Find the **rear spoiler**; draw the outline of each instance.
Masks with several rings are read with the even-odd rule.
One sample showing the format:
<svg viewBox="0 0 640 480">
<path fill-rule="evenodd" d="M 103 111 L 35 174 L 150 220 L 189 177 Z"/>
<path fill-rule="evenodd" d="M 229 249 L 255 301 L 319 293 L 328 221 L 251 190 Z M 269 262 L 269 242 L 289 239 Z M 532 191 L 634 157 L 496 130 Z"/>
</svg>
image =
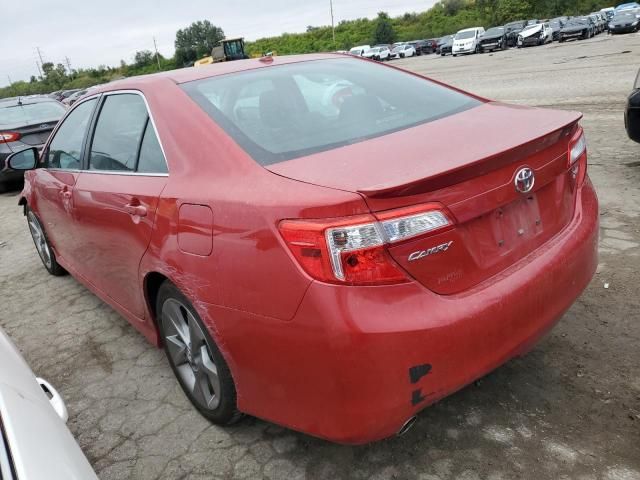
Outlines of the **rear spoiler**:
<svg viewBox="0 0 640 480">
<path fill-rule="evenodd" d="M 491 172 L 511 163 L 515 163 L 532 155 L 558 142 L 563 138 L 567 138 L 567 143 L 578 126 L 578 121 L 517 147 L 455 169 L 447 170 L 427 178 L 413 180 L 402 184 L 392 185 L 377 185 L 358 189 L 358 193 L 370 198 L 392 198 L 422 194 L 439 190 Z"/>
</svg>

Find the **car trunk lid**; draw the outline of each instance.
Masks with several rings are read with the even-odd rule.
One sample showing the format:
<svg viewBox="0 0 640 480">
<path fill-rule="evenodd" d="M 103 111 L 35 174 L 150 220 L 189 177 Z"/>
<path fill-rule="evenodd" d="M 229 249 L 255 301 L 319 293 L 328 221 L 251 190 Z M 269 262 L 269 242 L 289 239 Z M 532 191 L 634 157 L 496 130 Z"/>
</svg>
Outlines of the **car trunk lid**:
<svg viewBox="0 0 640 480">
<path fill-rule="evenodd" d="M 440 294 L 452 294 L 465 290 L 502 271 L 549 240 L 566 226 L 572 218 L 575 192 L 567 161 L 569 141 L 581 117 L 579 113 L 537 109 L 490 102 L 456 115 L 371 140 L 267 167 L 274 173 L 300 181 L 361 193 L 373 213 L 429 202 L 439 202 L 455 221 L 454 227 L 434 235 L 428 235 L 390 246 L 389 251 L 394 260 L 424 286 Z M 524 195 L 515 189 L 515 176 L 522 168 L 529 168 L 535 176 L 534 187 Z M 444 246 L 432 254 L 420 256 L 421 252 Z"/>
</svg>

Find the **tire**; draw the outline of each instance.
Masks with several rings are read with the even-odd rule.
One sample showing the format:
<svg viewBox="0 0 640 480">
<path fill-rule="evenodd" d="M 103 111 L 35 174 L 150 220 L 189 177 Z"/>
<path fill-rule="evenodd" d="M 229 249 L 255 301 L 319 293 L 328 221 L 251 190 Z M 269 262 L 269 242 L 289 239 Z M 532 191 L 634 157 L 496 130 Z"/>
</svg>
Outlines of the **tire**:
<svg viewBox="0 0 640 480">
<path fill-rule="evenodd" d="M 453 57 L 456 57 L 458 55 L 456 54 L 452 54 Z"/>
<path fill-rule="evenodd" d="M 170 365 L 181 387 L 190 401 L 200 414 L 213 423 L 220 425 L 230 425 L 238 421 L 242 416 L 237 407 L 237 395 L 235 385 L 228 366 L 221 353 L 188 299 L 171 282 L 165 281 L 159 289 L 156 304 L 158 324 L 165 352 Z"/>
<path fill-rule="evenodd" d="M 27 207 L 27 220 L 32 239 L 45 269 L 53 276 L 62 276 L 66 274 L 66 270 L 57 263 L 56 257 L 41 222 L 35 213 Z"/>
</svg>

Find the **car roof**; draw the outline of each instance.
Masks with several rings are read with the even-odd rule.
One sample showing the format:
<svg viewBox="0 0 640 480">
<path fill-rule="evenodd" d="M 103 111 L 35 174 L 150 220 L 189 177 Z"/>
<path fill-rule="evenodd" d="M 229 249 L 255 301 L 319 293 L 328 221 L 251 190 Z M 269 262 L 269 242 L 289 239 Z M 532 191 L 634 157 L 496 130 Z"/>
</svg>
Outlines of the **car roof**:
<svg viewBox="0 0 640 480">
<path fill-rule="evenodd" d="M 92 94 L 117 90 L 133 89 L 134 90 L 147 86 L 168 81 L 178 84 L 199 80 L 212 77 L 271 67 L 271 66 L 284 65 L 302 62 L 323 60 L 340 58 L 354 61 L 358 59 L 342 54 L 328 53 L 326 54 L 313 54 L 282 56 L 264 57 L 257 59 L 252 59 L 221 62 L 203 66 L 186 68 L 117 80 L 96 88 Z M 356 48 L 369 48 L 367 45 Z"/>
<path fill-rule="evenodd" d="M 0 108 L 12 107 L 21 104 L 28 105 L 26 104 L 46 103 L 53 102 L 58 103 L 56 100 L 46 96 L 24 96 L 22 97 L 15 97 L 0 99 Z"/>
</svg>

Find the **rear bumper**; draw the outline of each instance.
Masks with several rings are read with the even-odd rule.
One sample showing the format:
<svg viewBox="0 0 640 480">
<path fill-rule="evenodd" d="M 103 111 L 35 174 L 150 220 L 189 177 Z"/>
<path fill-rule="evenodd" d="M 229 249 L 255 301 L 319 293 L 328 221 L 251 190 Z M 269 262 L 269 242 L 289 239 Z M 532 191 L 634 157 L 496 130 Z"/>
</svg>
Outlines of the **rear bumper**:
<svg viewBox="0 0 640 480">
<path fill-rule="evenodd" d="M 226 350 L 232 352 L 230 362 L 238 391 L 238 405 L 241 410 L 309 434 L 342 443 L 361 444 L 394 435 L 408 419 L 427 406 L 481 377 L 513 357 L 528 351 L 559 319 L 589 283 L 597 266 L 598 202 L 589 178 L 578 192 L 575 215 L 570 224 L 556 237 L 505 272 L 462 294 L 447 296 L 436 295 L 416 283 L 379 287 L 342 287 L 313 282 L 292 322 L 281 322 L 240 313 L 207 311 L 216 321 L 217 332 Z"/>
</svg>

